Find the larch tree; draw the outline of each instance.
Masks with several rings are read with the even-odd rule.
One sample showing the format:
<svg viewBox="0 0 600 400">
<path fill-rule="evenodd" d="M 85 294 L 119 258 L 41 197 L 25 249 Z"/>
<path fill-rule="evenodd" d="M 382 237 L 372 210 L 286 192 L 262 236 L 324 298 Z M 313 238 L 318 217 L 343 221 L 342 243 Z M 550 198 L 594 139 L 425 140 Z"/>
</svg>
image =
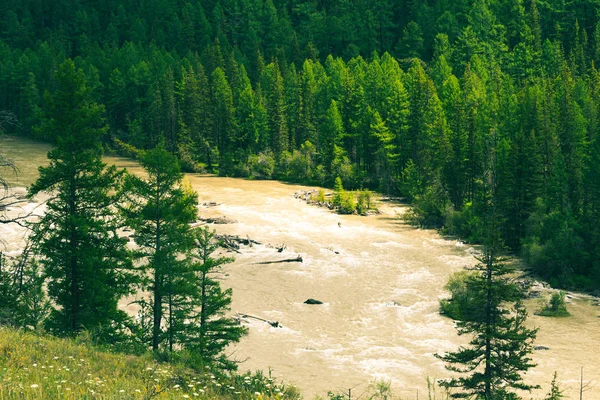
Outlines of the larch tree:
<svg viewBox="0 0 600 400">
<path fill-rule="evenodd" d="M 92 102 L 83 71 L 76 68 L 73 61 L 67 59 L 58 69 L 55 76 L 57 89 L 46 96 L 43 123 L 36 128 L 39 135 L 54 142 L 56 146 L 47 154 L 51 164 L 39 169 L 40 177 L 29 189 L 29 195 L 34 196 L 43 191 L 51 194 L 45 215 L 33 225 L 33 250 L 39 259 L 46 277 L 48 294 L 54 306 L 50 316 L 48 326 L 51 331 L 64 335 L 72 335 L 84 330 L 96 332 L 103 341 L 116 340 L 114 334 L 123 328 L 128 319 L 125 313 L 117 308 L 119 299 L 130 293 L 132 287 L 131 258 L 126 246 L 126 239 L 119 237 L 117 230 L 122 224 L 116 210 L 123 173 L 113 166 L 108 168 L 102 161 L 102 148 L 101 139 L 107 129 L 103 116 L 105 107 Z"/>
<path fill-rule="evenodd" d="M 145 263 L 144 269 L 148 275 L 141 287 L 151 295 L 150 302 L 142 301 L 142 305 L 148 306 L 152 313 L 150 325 L 151 333 L 151 346 L 154 351 L 161 350 L 166 343 L 168 351 L 173 351 L 175 342 L 176 312 L 178 298 L 187 290 L 185 285 L 179 284 L 179 275 L 185 272 L 184 262 L 179 257 L 191 248 L 193 241 L 189 225 L 197 216 L 197 197 L 195 193 L 182 187 L 182 175 L 177 158 L 166 150 L 162 142 L 157 147 L 142 154 L 139 160 L 148 175 L 147 180 L 134 176 L 128 176 L 127 186 L 131 202 L 124 208 L 128 223 L 135 231 L 133 236 L 139 248 L 139 256 Z"/>
<path fill-rule="evenodd" d="M 221 288 L 219 281 L 222 266 L 233 261 L 232 258 L 214 256 L 219 248 L 219 244 L 215 237 L 215 232 L 205 227 L 196 229 L 193 234 L 194 238 L 194 247 L 188 254 L 188 262 L 190 277 L 188 284 L 191 288 L 186 308 L 182 310 L 180 321 L 186 321 L 184 329 L 181 329 L 181 340 L 183 348 L 201 357 L 202 361 L 216 363 L 225 369 L 235 369 L 237 365 L 226 357 L 224 351 L 229 344 L 238 342 L 247 333 L 247 329 L 241 325 L 236 320 L 225 315 L 229 311 L 232 298 L 232 292 L 230 288 L 225 290 Z"/>
</svg>

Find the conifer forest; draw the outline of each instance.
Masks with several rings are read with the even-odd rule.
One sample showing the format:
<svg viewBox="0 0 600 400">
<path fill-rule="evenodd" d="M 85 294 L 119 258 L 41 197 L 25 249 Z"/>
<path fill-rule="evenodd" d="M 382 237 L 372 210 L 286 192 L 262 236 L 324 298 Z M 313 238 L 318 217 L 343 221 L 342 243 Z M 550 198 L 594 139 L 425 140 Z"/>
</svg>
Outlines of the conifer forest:
<svg viewBox="0 0 600 400">
<path fill-rule="evenodd" d="M 0 5 L 0 134 L 50 144 L 47 162 L 25 196 L 51 194 L 39 219 L 10 215 L 10 208 L 19 202 L 10 192 L 10 177 L 19 170 L 0 145 L 0 225 L 19 224 L 31 233 L 20 257 L 3 258 L 0 239 L 0 324 L 17 328 L 42 326 L 47 334 L 72 338 L 87 332 L 98 345 L 117 353 L 145 355 L 200 371 L 206 366 L 234 377 L 239 363 L 230 357 L 231 347 L 249 334 L 249 328 L 231 315 L 232 292 L 222 271 L 240 253 L 230 239 L 197 222 L 199 197 L 184 173 L 332 188 L 333 200 L 326 200 L 323 190 L 309 201 L 334 207 L 341 214 L 373 214 L 375 198 L 398 199 L 409 207 L 401 222 L 417 228 L 432 229 L 480 249 L 470 271 L 452 277 L 446 287 L 453 299 L 440 302 L 442 312 L 456 321 L 458 335 L 470 338 L 454 351 L 439 350 L 430 361 L 444 363 L 451 378 L 437 382 L 438 396 L 492 400 L 532 398 L 528 392 L 551 384 L 522 379 L 536 364 L 531 357 L 539 328 L 526 324 L 525 289 L 514 277 L 524 272 L 554 288 L 600 296 L 600 0 L 1 0 Z M 300 398 L 292 389 L 269 393 L 264 389 L 206 393 L 207 398 Z M 139 176 L 105 163 L 104 155 L 134 158 L 144 171 Z M 541 314 L 569 317 L 563 291 L 555 293 Z M 137 302 L 135 319 L 118 304 L 138 292 L 147 296 Z M 555 376 L 547 400 L 564 398 Z M 358 399 L 358 395 L 329 392 L 328 399 Z M 381 386 L 372 398 L 389 398 Z M 23 395 L 7 392 L 8 399 Z"/>
</svg>

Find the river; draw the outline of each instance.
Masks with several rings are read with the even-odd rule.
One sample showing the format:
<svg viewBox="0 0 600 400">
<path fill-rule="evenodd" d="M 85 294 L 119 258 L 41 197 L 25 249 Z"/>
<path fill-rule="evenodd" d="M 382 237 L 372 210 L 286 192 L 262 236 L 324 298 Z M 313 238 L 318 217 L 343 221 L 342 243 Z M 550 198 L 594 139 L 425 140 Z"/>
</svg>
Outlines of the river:
<svg viewBox="0 0 600 400">
<path fill-rule="evenodd" d="M 186 178 L 199 194 L 200 203 L 217 202 L 216 206 L 200 206 L 200 216 L 204 218 L 224 216 L 237 222 L 213 227 L 219 233 L 246 236 L 263 244 L 243 248 L 233 264 L 226 265 L 223 285 L 233 289 L 232 311 L 252 315 L 280 323 L 282 327 L 276 328 L 256 320 L 248 320 L 249 334 L 232 350 L 233 358 L 241 361 L 240 370 L 271 369 L 276 379 L 297 385 L 308 400 L 317 395 L 325 396 L 328 390 L 347 392 L 352 387 L 353 398 L 358 398 L 374 380 L 390 380 L 395 394 L 408 399 L 426 398 L 426 377 L 443 378 L 451 375 L 432 354 L 455 349 L 466 340 L 457 336 L 453 322 L 438 313 L 438 299 L 447 295 L 443 288 L 450 274 L 476 262 L 473 256 L 475 249 L 458 241 L 442 238 L 436 231 L 415 229 L 399 221 L 397 214 L 406 211 L 403 205 L 382 203 L 380 215 L 366 217 L 337 215 L 294 198 L 293 194 L 308 187 L 272 181 L 255 181 L 188 174 Z M 540 300 L 528 300 L 529 324 L 540 328 L 536 345 L 548 347 L 534 352 L 533 359 L 539 365 L 527 373 L 526 380 L 543 386 L 524 398 L 544 398 L 556 369 L 567 399 L 579 399 L 580 367 L 584 367 L 584 383 L 590 381 L 594 387 L 584 393 L 584 399 L 600 399 L 600 310 L 595 299 L 578 293 L 570 293 L 569 318 L 551 319 L 533 315 Z M 38 166 L 46 163 L 47 145 L 9 137 L 0 138 L 0 152 L 12 158 L 20 169 L 17 178 L 1 170 L 18 192 L 36 179 Z M 0 235 L 9 251 L 16 252 L 24 232 L 17 227 L 0 225 Z M 141 172 L 139 166 L 131 160 L 107 157 L 106 161 L 135 173 Z M 303 263 L 256 264 L 260 262 L 293 258 L 302 255 Z M 323 301 L 323 305 L 307 305 L 303 303 L 308 297 Z M 280 254 L 275 247 L 283 245 L 285 249 Z"/>
</svg>

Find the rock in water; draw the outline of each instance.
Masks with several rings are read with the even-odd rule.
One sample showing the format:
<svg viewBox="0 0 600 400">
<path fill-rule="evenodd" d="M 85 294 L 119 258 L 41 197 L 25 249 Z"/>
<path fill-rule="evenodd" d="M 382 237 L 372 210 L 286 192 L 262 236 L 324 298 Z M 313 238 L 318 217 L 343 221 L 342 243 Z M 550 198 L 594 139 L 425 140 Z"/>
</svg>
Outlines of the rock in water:
<svg viewBox="0 0 600 400">
<path fill-rule="evenodd" d="M 323 302 L 315 299 L 309 298 L 303 303 L 305 304 L 314 305 L 318 305 L 323 304 Z"/>
</svg>

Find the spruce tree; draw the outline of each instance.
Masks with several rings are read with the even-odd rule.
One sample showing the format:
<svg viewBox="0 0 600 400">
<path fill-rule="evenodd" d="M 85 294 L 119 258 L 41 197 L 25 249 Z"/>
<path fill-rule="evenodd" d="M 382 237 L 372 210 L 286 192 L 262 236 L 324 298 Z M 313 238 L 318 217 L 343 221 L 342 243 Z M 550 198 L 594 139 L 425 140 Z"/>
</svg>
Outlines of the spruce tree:
<svg viewBox="0 0 600 400">
<path fill-rule="evenodd" d="M 485 230 L 483 254 L 477 258 L 479 262 L 473 269 L 475 273 L 466 280 L 467 291 L 473 296 L 469 309 L 475 311 L 469 315 L 469 319 L 457 322 L 458 335 L 470 335 L 469 344 L 455 351 L 435 356 L 447 363 L 446 369 L 463 374 L 445 381 L 441 385 L 449 389 L 456 388 L 458 392 L 451 393 L 452 398 L 473 398 L 491 400 L 519 398 L 511 389 L 530 390 L 539 387 L 524 383 L 521 375 L 534 366 L 530 356 L 538 329 L 528 329 L 525 325 L 527 313 L 522 303 L 523 293 L 511 276 L 515 268 L 506 264 L 501 256 L 503 248 L 499 230 L 499 216 L 496 207 L 496 162 L 493 151 L 490 158 L 490 174 L 485 176 L 486 180 L 478 200 L 482 208 Z"/>
<path fill-rule="evenodd" d="M 101 339 L 108 340 L 127 320 L 125 313 L 117 308 L 119 299 L 131 292 L 131 263 L 129 253 L 125 247 L 126 241 L 116 233 L 121 224 L 115 212 L 122 175 L 114 166 L 107 168 L 101 159 L 102 151 L 101 139 L 107 128 L 103 119 L 104 107 L 91 101 L 83 71 L 76 69 L 72 60 L 66 60 L 56 71 L 56 91 L 47 95 L 44 121 L 36 130 L 42 136 L 57 144 L 48 154 L 51 163 L 46 167 L 40 167 L 40 176 L 29 190 L 29 195 L 33 196 L 43 191 L 53 194 L 47 204 L 47 212 L 33 227 L 33 251 L 38 256 L 46 277 L 48 294 L 54 305 L 48 324 L 50 329 L 59 334 L 73 334 L 83 330 L 97 330 Z"/>
<path fill-rule="evenodd" d="M 489 400 L 518 398 L 510 389 L 529 390 L 537 387 L 523 382 L 521 375 L 534 365 L 529 356 L 533 350 L 533 341 L 536 337 L 537 329 L 529 329 L 524 325 L 527 313 L 522 303 L 516 285 L 507 277 L 513 270 L 501 261 L 494 249 L 488 247 L 478 259 L 480 263 L 475 267 L 476 275 L 467 281 L 468 292 L 475 294 L 476 306 L 470 309 L 480 310 L 467 321 L 457 322 L 458 335 L 471 335 L 469 345 L 437 357 L 446 362 L 448 370 L 461 373 L 465 375 L 443 382 L 442 386 L 449 388 L 458 388 L 459 392 L 451 393 L 452 398 L 475 398 Z M 508 303 L 513 304 L 509 309 Z"/>
</svg>

